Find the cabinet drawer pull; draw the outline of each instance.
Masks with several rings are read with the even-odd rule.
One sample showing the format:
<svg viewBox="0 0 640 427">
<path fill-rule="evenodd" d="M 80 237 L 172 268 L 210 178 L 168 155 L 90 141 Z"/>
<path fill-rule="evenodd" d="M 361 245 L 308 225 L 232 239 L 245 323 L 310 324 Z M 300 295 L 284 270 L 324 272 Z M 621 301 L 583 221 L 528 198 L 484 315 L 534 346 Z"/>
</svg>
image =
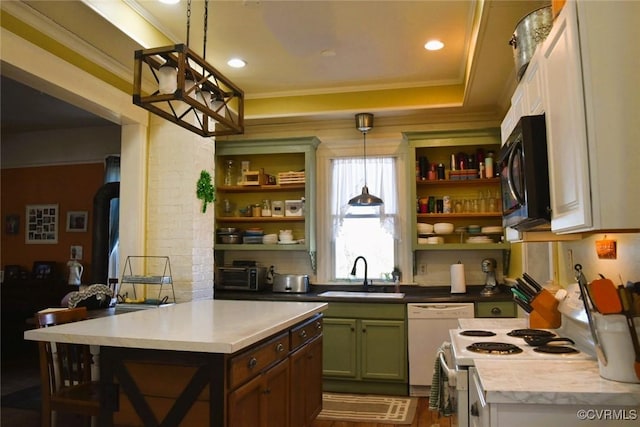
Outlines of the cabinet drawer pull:
<svg viewBox="0 0 640 427">
<path fill-rule="evenodd" d="M 304 339 L 305 338 L 307 337 L 307 333 L 306 330 L 302 329 L 304 330 L 301 330 L 300 335 L 300 337 Z"/>
<path fill-rule="evenodd" d="M 323 329 L 322 328 L 322 324 L 321 322 L 317 322 L 316 324 L 316 328 L 319 330 Z"/>
<path fill-rule="evenodd" d="M 502 311 L 499 307 L 494 307 L 491 309 L 491 313 L 494 315 L 499 315 L 503 312 Z"/>
<path fill-rule="evenodd" d="M 255 368 L 258 362 L 256 358 L 254 357 L 253 357 L 249 360 L 248 365 L 248 367 L 251 369 Z"/>
<path fill-rule="evenodd" d="M 276 347 L 276 352 L 280 353 L 284 351 L 284 347 L 282 343 L 278 343 Z"/>
</svg>

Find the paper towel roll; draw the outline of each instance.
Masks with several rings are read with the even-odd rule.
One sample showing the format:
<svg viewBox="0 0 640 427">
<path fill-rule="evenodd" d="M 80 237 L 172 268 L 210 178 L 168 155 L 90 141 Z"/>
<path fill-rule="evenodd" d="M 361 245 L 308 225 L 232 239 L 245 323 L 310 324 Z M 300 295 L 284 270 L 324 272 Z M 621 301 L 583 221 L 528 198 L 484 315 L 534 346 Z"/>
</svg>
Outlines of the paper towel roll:
<svg viewBox="0 0 640 427">
<path fill-rule="evenodd" d="M 451 284 L 451 293 L 466 293 L 466 286 L 464 270 L 464 265 L 459 263 L 450 266 Z"/>
</svg>

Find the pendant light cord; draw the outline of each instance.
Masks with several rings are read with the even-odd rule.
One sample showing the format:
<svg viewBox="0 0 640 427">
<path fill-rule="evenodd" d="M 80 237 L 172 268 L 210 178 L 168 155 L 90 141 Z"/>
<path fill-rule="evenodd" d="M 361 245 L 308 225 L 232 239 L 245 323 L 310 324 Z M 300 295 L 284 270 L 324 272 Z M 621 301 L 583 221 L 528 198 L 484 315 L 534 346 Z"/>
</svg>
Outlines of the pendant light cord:
<svg viewBox="0 0 640 427">
<path fill-rule="evenodd" d="M 204 25 L 203 46 L 203 59 L 206 59 L 206 47 L 207 41 L 208 21 L 208 8 L 209 0 L 205 0 Z"/>
<path fill-rule="evenodd" d="M 367 171 L 366 152 L 366 137 L 367 131 L 363 132 L 363 142 L 364 168 L 364 185 L 367 186 Z"/>
<path fill-rule="evenodd" d="M 191 0 L 187 0 L 187 27 L 186 42 L 186 46 L 189 47 L 190 41 L 190 27 L 191 7 Z"/>
</svg>

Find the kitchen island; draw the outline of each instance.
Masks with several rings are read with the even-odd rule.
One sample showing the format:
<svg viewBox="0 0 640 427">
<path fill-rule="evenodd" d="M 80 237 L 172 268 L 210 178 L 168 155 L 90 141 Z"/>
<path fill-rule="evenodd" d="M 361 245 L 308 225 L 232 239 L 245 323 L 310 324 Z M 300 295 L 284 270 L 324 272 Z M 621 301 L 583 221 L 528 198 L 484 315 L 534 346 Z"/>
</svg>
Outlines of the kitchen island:
<svg viewBox="0 0 640 427">
<path fill-rule="evenodd" d="M 300 419 L 312 419 L 321 410 L 322 334 L 321 312 L 327 308 L 327 303 L 305 302 L 199 300 L 150 310 L 145 310 L 24 332 L 26 340 L 80 343 L 99 347 L 100 381 L 103 387 L 102 406 L 99 425 L 207 425 L 211 426 L 260 425 L 262 419 L 270 419 L 268 425 L 305 425 L 306 421 L 293 421 Z"/>
</svg>

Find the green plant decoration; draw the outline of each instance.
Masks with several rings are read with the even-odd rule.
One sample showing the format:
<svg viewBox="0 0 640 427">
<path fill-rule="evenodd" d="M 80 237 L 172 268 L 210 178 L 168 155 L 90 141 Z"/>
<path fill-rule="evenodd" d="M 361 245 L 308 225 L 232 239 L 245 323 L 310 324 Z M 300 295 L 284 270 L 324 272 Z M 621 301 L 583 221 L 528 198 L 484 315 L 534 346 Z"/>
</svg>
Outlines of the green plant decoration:
<svg viewBox="0 0 640 427">
<path fill-rule="evenodd" d="M 207 204 L 215 201 L 215 190 L 212 183 L 211 175 L 206 171 L 202 169 L 199 179 L 197 183 L 197 198 L 203 201 L 202 213 L 206 213 Z"/>
</svg>

